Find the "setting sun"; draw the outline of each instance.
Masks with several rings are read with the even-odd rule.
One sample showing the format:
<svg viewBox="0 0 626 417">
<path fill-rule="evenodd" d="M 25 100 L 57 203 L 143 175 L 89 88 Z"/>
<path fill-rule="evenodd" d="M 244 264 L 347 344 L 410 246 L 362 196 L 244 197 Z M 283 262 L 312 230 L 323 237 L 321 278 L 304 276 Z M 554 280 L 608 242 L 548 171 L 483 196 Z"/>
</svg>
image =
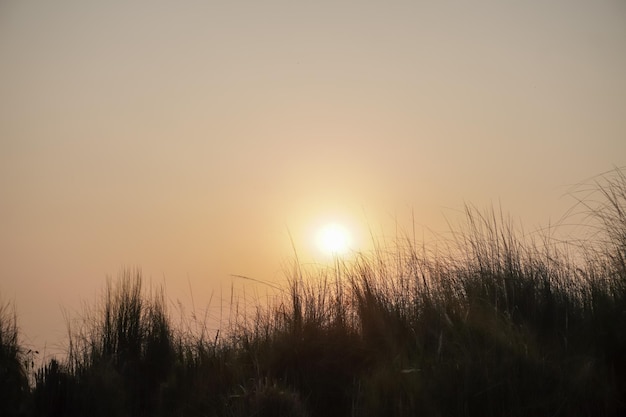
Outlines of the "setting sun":
<svg viewBox="0 0 626 417">
<path fill-rule="evenodd" d="M 332 255 L 338 255 L 346 253 L 349 250 L 351 242 L 351 237 L 349 232 L 343 225 L 336 223 L 329 223 L 322 227 L 319 231 L 317 238 L 317 245 L 322 252 Z"/>
</svg>

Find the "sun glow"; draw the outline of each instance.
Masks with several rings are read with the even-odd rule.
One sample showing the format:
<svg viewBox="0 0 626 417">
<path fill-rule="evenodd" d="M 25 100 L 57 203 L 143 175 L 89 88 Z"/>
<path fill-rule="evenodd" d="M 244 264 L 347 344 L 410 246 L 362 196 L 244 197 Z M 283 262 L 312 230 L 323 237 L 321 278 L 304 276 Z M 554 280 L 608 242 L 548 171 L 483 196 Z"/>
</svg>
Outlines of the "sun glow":
<svg viewBox="0 0 626 417">
<path fill-rule="evenodd" d="M 329 255 L 341 255 L 346 253 L 350 249 L 351 241 L 351 237 L 349 232 L 343 225 L 336 223 L 328 223 L 319 230 L 317 237 L 317 245 L 321 251 Z"/>
</svg>

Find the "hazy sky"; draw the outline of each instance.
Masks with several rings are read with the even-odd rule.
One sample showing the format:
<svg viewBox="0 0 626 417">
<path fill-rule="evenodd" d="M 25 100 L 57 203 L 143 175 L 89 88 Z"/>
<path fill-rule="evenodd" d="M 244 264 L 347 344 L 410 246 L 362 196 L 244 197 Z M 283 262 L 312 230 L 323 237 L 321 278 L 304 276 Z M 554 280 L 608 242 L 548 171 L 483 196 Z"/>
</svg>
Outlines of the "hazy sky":
<svg viewBox="0 0 626 417">
<path fill-rule="evenodd" d="M 208 302 L 211 291 L 229 292 L 233 273 L 270 281 L 282 278 L 281 269 L 292 254 L 289 232 L 302 259 L 318 259 L 310 244 L 316 227 L 329 220 L 345 223 L 356 235 L 367 234 L 364 223 L 381 232 L 396 219 L 407 228 L 413 211 L 417 225 L 445 231 L 444 214 L 469 202 L 482 207 L 498 202 L 530 230 L 560 217 L 572 201 L 562 198 L 569 185 L 626 163 L 626 4 L 622 1 L 405 1 L 401 2 L 335 1 L 166 1 L 0 0 L 0 297 L 16 303 L 21 326 L 31 343 L 61 339 L 65 331 L 61 306 L 76 311 L 82 301 L 93 302 L 108 276 L 116 276 L 123 266 L 139 266 L 154 283 L 166 283 L 170 297 L 188 302 L 190 283 L 196 305 Z"/>
</svg>

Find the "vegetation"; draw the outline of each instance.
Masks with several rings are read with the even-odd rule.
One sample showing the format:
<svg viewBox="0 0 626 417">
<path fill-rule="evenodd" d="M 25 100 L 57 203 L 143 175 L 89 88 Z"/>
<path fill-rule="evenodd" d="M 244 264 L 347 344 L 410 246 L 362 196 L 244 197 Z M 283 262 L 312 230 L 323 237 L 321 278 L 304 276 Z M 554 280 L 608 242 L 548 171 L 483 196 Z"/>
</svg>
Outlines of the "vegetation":
<svg viewBox="0 0 626 417">
<path fill-rule="evenodd" d="M 309 271 L 296 264 L 287 284 L 272 302 L 234 316 L 230 327 L 215 335 L 172 324 L 162 291 L 144 292 L 140 273 L 125 271 L 116 284 L 109 282 L 100 305 L 85 314 L 80 324 L 70 326 L 68 360 L 52 360 L 37 370 L 34 383 L 28 389 L 13 315 L 0 314 L 0 353 L 1 415 L 64 416 L 426 416 L 614 416 L 626 415 L 626 177 L 618 170 L 596 182 L 597 193 L 578 202 L 595 233 L 584 245 L 564 245 L 547 238 L 538 242 L 521 235 L 502 214 L 467 208 L 467 224 L 442 251 L 419 246 L 411 239 L 397 239 L 392 249 L 379 244 L 374 254 L 361 256 L 352 263 L 338 262 L 335 268 Z"/>
<path fill-rule="evenodd" d="M 30 368 L 28 361 L 28 352 L 25 352 L 20 345 L 17 323 L 14 307 L 9 303 L 0 305 L 0 415 L 5 415 L 12 416 L 25 411 L 24 408 L 28 402 L 28 394 L 29 390 L 28 377 L 27 373 Z"/>
</svg>

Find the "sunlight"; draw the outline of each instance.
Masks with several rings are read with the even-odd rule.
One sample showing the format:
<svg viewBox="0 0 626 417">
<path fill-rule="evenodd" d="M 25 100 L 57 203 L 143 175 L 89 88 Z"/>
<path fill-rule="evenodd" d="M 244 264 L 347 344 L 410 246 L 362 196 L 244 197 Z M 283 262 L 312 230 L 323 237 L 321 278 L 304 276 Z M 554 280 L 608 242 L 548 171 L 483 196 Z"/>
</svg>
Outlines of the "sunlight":
<svg viewBox="0 0 626 417">
<path fill-rule="evenodd" d="M 351 242 L 351 237 L 349 232 L 343 225 L 336 223 L 328 223 L 319 230 L 317 237 L 317 243 L 320 250 L 329 255 L 339 255 L 344 254 L 349 250 Z"/>
</svg>

